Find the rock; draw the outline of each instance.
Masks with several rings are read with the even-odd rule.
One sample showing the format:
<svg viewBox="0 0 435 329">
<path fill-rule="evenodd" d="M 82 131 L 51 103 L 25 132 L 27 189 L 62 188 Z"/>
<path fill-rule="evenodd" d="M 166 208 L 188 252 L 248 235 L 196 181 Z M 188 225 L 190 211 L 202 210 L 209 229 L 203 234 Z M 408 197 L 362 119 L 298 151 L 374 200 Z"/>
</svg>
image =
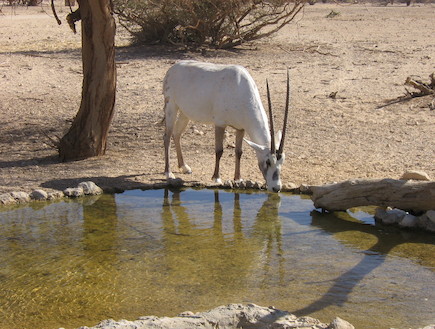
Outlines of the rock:
<svg viewBox="0 0 435 329">
<path fill-rule="evenodd" d="M 83 193 L 86 195 L 98 195 L 103 193 L 103 190 L 93 182 L 91 181 L 85 181 L 87 182 L 83 182 L 79 183 L 78 187 L 83 189 Z"/>
<path fill-rule="evenodd" d="M 394 209 L 388 208 L 386 209 L 378 208 L 375 213 L 375 219 L 378 220 L 384 224 L 395 224 L 401 222 L 402 220 L 407 214 L 405 211 L 398 209 Z"/>
<path fill-rule="evenodd" d="M 416 180 L 429 181 L 431 180 L 429 176 L 426 172 L 417 170 L 408 170 L 401 176 L 400 180 Z"/>
<path fill-rule="evenodd" d="M 152 328 L 159 329 L 168 329 L 172 328 L 183 329 L 207 329 L 218 328 L 222 329 L 245 328 L 252 328 L 261 329 L 272 328 L 276 329 L 293 328 L 318 329 L 328 329 L 328 325 L 322 323 L 318 320 L 310 317 L 304 317 L 298 318 L 290 313 L 272 308 L 263 307 L 252 304 L 245 305 L 239 304 L 232 304 L 225 306 L 221 306 L 206 312 L 199 313 L 185 312 L 176 317 L 171 318 L 167 317 L 146 316 L 142 317 L 135 321 L 119 320 L 121 321 L 109 320 L 105 320 L 95 327 L 81 327 L 81 329 L 134 329 L 148 329 Z M 343 329 L 354 328 L 352 327 L 332 327 L 338 329 Z"/>
<path fill-rule="evenodd" d="M 64 193 L 61 191 L 55 191 L 53 192 L 49 192 L 47 196 L 47 200 L 52 200 L 59 199 L 64 197 Z"/>
<path fill-rule="evenodd" d="M 251 189 L 254 188 L 255 182 L 251 180 L 247 180 L 246 183 L 246 187 L 247 189 Z"/>
<path fill-rule="evenodd" d="M 435 224 L 435 210 L 430 210 L 426 212 L 426 216 L 428 217 L 431 222 Z"/>
<path fill-rule="evenodd" d="M 392 224 L 397 224 L 401 227 L 406 228 L 420 228 L 427 231 L 435 232 L 435 210 L 429 210 L 424 214 L 418 217 L 410 214 L 402 210 L 398 209 L 393 209 L 389 208 L 385 209 L 381 208 L 377 208 L 375 214 L 375 219 L 380 222 L 387 225 Z"/>
<path fill-rule="evenodd" d="M 168 186 L 173 187 L 182 187 L 184 184 L 184 180 L 180 178 L 174 178 L 172 179 L 168 179 L 167 182 Z"/>
<path fill-rule="evenodd" d="M 194 129 L 193 132 L 195 135 L 203 136 L 205 133 L 204 132 L 197 129 Z"/>
<path fill-rule="evenodd" d="M 40 201 L 49 199 L 48 198 L 48 193 L 43 190 L 39 189 L 35 190 L 30 193 L 30 198 L 33 200 Z"/>
<path fill-rule="evenodd" d="M 299 187 L 299 189 L 300 193 L 305 194 L 312 194 L 312 190 L 310 186 L 306 184 L 301 184 Z"/>
<path fill-rule="evenodd" d="M 381 222 L 383 222 L 383 218 L 385 218 L 387 214 L 387 210 L 383 208 L 376 208 L 375 214 L 374 216 L 375 220 L 377 220 Z"/>
<path fill-rule="evenodd" d="M 232 189 L 234 186 L 233 181 L 229 180 L 228 180 L 224 182 L 223 186 L 226 188 Z"/>
<path fill-rule="evenodd" d="M 5 193 L 0 195 L 0 204 L 7 205 L 13 204 L 17 202 L 11 195 L 10 193 Z"/>
<path fill-rule="evenodd" d="M 329 329 L 355 329 L 355 327 L 353 325 L 346 321 L 338 317 L 336 317 L 331 323 L 328 328 Z"/>
<path fill-rule="evenodd" d="M 424 214 L 418 217 L 417 222 L 418 227 L 431 232 L 435 232 L 435 211 L 433 210 L 429 210 Z"/>
<path fill-rule="evenodd" d="M 294 191 L 298 190 L 298 186 L 294 183 L 291 182 L 284 184 L 282 190 L 285 191 Z"/>
<path fill-rule="evenodd" d="M 10 195 L 19 203 L 25 203 L 30 201 L 30 197 L 28 193 L 24 192 L 11 192 Z"/>
<path fill-rule="evenodd" d="M 233 188 L 238 189 L 246 189 L 246 185 L 245 181 L 241 180 L 237 181 L 234 181 L 233 184 Z"/>
<path fill-rule="evenodd" d="M 416 227 L 418 222 L 418 218 L 417 217 L 410 214 L 406 214 L 399 223 L 399 226 L 404 227 Z"/>
<path fill-rule="evenodd" d="M 83 188 L 79 187 L 75 188 L 68 188 L 63 191 L 64 195 L 68 197 L 80 197 L 84 195 L 84 193 Z"/>
</svg>

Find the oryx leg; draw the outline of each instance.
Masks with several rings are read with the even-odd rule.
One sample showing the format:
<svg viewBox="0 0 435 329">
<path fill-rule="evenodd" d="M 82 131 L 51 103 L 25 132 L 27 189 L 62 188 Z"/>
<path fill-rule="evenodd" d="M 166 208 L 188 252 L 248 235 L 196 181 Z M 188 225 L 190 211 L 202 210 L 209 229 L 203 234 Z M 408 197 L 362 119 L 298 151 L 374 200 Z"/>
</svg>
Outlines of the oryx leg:
<svg viewBox="0 0 435 329">
<path fill-rule="evenodd" d="M 189 118 L 188 118 L 181 112 L 180 112 L 176 121 L 173 133 L 174 142 L 176 150 L 179 168 L 181 169 L 183 173 L 191 174 L 192 172 L 190 167 L 186 164 L 185 164 L 182 152 L 181 143 L 181 137 L 187 126 L 189 122 Z"/>
<path fill-rule="evenodd" d="M 225 131 L 225 127 L 217 127 L 216 125 L 215 130 L 215 154 L 216 158 L 215 167 L 214 173 L 212 178 L 216 183 L 221 184 L 222 184 L 222 180 L 220 178 L 219 170 L 220 164 L 220 160 L 222 156 L 223 152 L 223 144 Z"/>
<path fill-rule="evenodd" d="M 168 97 L 165 101 L 165 131 L 164 135 L 165 161 L 165 174 L 167 179 L 174 179 L 175 177 L 170 169 L 170 144 L 173 131 L 174 125 L 176 121 L 177 117 L 178 108 L 175 103 L 171 102 Z"/>
<path fill-rule="evenodd" d="M 242 153 L 243 153 L 242 148 L 244 134 L 244 130 L 236 130 L 236 134 L 235 153 L 235 172 L 234 179 L 237 183 L 238 182 L 242 181 L 240 171 L 240 164 Z"/>
</svg>

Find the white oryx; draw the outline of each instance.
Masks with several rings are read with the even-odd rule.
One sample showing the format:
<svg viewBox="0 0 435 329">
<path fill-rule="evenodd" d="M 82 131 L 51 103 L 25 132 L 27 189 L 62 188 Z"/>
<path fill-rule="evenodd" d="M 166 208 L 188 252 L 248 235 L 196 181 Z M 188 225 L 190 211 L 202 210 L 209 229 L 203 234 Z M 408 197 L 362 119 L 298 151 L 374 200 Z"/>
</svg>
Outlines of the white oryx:
<svg viewBox="0 0 435 329">
<path fill-rule="evenodd" d="M 219 165 L 223 150 L 225 127 L 230 126 L 236 129 L 235 158 L 236 162 L 234 180 L 240 181 L 240 162 L 244 132 L 248 134 L 251 140 L 245 140 L 256 152 L 259 167 L 266 181 L 268 190 L 278 192 L 282 187 L 280 173 L 285 157 L 283 150 L 289 103 L 289 78 L 287 74 L 287 92 L 283 131 L 274 135 L 272 112 L 269 88 L 267 83 L 267 92 L 270 120 L 270 129 L 267 116 L 261 101 L 258 89 L 252 77 L 244 67 L 236 65 L 223 65 L 193 61 L 180 61 L 171 67 L 164 78 L 163 91 L 165 99 L 165 119 L 166 127 L 164 136 L 165 158 L 165 174 L 168 180 L 175 178 L 170 169 L 170 140 L 173 135 L 179 166 L 184 173 L 191 173 L 191 169 L 184 161 L 181 148 L 180 138 L 190 120 L 204 123 L 215 124 L 215 145 L 216 161 L 213 179 L 220 184 Z M 275 148 L 275 143 L 279 145 L 279 149 Z"/>
</svg>

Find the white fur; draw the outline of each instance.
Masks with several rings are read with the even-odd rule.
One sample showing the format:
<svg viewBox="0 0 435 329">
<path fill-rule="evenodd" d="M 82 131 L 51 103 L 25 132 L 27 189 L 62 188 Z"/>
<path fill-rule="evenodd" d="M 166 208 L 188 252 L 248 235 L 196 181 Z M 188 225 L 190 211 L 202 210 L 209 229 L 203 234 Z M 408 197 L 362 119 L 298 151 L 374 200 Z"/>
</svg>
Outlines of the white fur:
<svg viewBox="0 0 435 329">
<path fill-rule="evenodd" d="M 284 157 L 276 160 L 276 155 L 270 153 L 270 143 L 271 139 L 267 115 L 263 107 L 257 87 L 253 79 L 244 67 L 236 65 L 222 65 L 192 61 L 181 61 L 172 66 L 165 75 L 163 90 L 165 101 L 165 116 L 166 128 L 164 140 L 165 144 L 165 173 L 168 179 L 174 178 L 169 165 L 169 149 L 171 136 L 173 136 L 177 152 L 179 167 L 185 172 L 191 172 L 190 167 L 185 164 L 181 150 L 180 138 L 190 120 L 214 125 L 216 136 L 216 164 L 213 179 L 217 182 L 221 181 L 219 175 L 219 162 L 223 149 L 223 134 L 225 127 L 230 126 L 236 129 L 236 163 L 235 180 L 240 180 L 240 160 L 242 139 L 245 131 L 252 141 L 247 141 L 249 145 L 255 149 L 259 165 L 270 191 L 278 191 L 282 188 L 279 174 Z M 278 179 L 273 181 L 272 176 L 278 169 Z M 268 159 L 270 169 L 263 170 Z M 281 136 L 279 132 L 276 139 L 280 140 Z"/>
</svg>

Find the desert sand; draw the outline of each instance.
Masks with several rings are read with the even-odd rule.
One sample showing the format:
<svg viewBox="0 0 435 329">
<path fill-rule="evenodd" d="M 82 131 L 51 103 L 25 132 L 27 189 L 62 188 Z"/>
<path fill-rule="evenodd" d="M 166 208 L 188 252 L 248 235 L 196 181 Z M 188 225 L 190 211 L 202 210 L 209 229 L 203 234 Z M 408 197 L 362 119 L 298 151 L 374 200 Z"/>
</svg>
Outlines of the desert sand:
<svg viewBox="0 0 435 329">
<path fill-rule="evenodd" d="M 320 184 L 354 178 L 398 178 L 408 169 L 424 170 L 433 179 L 435 175 L 435 112 L 428 106 L 434 97 L 428 96 L 379 108 L 387 101 L 405 94 L 404 81 L 409 75 L 426 81 L 435 68 L 435 46 L 433 35 L 435 28 L 435 4 L 423 4 L 383 6 L 372 4 L 341 5 L 335 4 L 318 4 L 306 7 L 294 21 L 275 36 L 242 46 L 232 51 L 211 50 L 200 52 L 189 52 L 158 46 L 129 46 L 129 36 L 119 27 L 117 33 L 117 66 L 118 78 L 115 116 L 111 127 L 106 156 L 61 164 L 51 140 L 64 135 L 80 105 L 82 77 L 81 72 L 80 31 L 73 35 L 64 20 L 68 9 L 60 6 L 57 11 L 64 23 L 58 26 L 48 6 L 23 8 L 1 7 L 0 19 L 0 194 L 13 191 L 29 192 L 34 189 L 61 190 L 85 180 L 92 180 L 103 188 L 135 188 L 164 181 L 163 132 L 163 113 L 162 80 L 168 68 L 179 59 L 193 59 L 218 63 L 240 64 L 247 68 L 257 83 L 264 103 L 266 99 L 266 78 L 270 84 L 276 114 L 275 125 L 282 126 L 287 68 L 291 76 L 291 105 L 288 134 L 285 147 L 286 159 L 282 174 L 283 183 Z M 214 127 L 190 123 L 183 140 L 186 161 L 194 169 L 191 175 L 175 173 L 186 182 L 211 183 L 214 163 Z M 242 161 L 242 175 L 245 180 L 263 181 L 253 150 L 245 143 Z M 223 180 L 232 179 L 234 168 L 234 132 L 229 128 L 221 167 Z M 339 14 L 332 18 L 326 16 L 333 10 Z M 175 149 L 171 151 L 175 164 Z"/>
</svg>

